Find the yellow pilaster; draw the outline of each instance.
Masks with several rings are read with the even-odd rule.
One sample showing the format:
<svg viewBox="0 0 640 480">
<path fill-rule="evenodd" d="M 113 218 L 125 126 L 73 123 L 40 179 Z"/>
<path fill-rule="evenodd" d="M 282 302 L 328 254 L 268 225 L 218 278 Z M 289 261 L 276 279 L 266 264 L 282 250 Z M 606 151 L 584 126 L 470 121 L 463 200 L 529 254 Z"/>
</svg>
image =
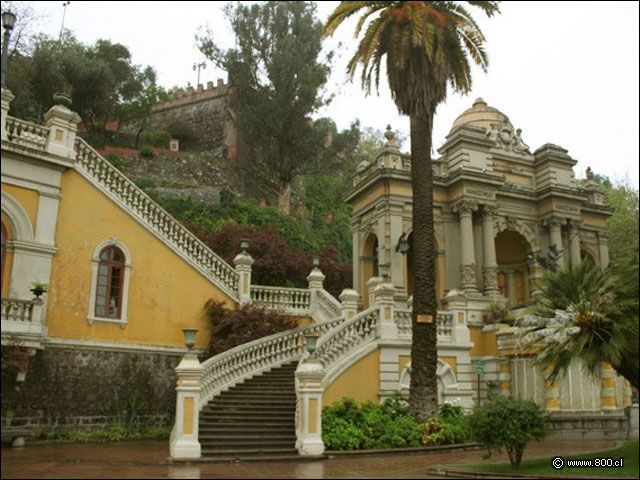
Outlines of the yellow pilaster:
<svg viewBox="0 0 640 480">
<path fill-rule="evenodd" d="M 609 364 L 605 363 L 602 367 L 601 372 L 601 404 L 603 410 L 616 410 L 615 385 L 615 372 Z"/>
</svg>

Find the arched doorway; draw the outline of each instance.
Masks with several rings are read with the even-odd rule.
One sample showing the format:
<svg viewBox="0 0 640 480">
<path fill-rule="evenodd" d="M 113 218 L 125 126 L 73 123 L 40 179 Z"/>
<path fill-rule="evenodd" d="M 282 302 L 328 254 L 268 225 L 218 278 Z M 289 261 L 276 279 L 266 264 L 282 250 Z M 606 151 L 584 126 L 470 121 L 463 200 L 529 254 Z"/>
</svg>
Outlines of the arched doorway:
<svg viewBox="0 0 640 480">
<path fill-rule="evenodd" d="M 361 293 L 364 309 L 368 308 L 369 304 L 367 286 L 367 282 L 373 277 L 377 277 L 379 273 L 378 269 L 379 263 L 379 246 L 377 236 L 371 232 L 366 238 L 363 245 L 362 254 L 360 259 L 362 284 L 361 285 Z"/>
<path fill-rule="evenodd" d="M 505 230 L 497 234 L 495 241 L 496 254 L 498 266 L 498 287 L 502 295 L 508 299 L 510 307 L 515 307 L 523 305 L 529 302 L 531 294 L 530 275 L 528 261 L 532 256 L 532 250 L 526 238 L 516 231 L 510 230 Z"/>
</svg>

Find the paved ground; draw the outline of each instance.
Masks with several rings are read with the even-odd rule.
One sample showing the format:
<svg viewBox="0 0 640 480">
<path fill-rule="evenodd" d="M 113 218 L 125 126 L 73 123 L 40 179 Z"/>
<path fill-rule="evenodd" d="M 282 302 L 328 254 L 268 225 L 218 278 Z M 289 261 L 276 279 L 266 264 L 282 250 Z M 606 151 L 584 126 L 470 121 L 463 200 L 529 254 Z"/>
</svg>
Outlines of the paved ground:
<svg viewBox="0 0 640 480">
<path fill-rule="evenodd" d="M 339 457 L 316 461 L 215 463 L 203 463 L 187 465 L 168 465 L 168 441 L 155 441 L 150 442 L 126 442 L 114 444 L 59 444 L 31 445 L 20 449 L 2 448 L 1 478 L 185 478 L 189 479 L 210 478 L 430 478 L 427 474 L 427 470 L 436 466 L 452 468 L 456 465 L 481 463 L 485 451 L 468 451 L 462 452 L 370 455 Z M 525 459 L 530 459 L 556 455 L 596 452 L 613 448 L 615 441 L 549 441 L 532 445 L 525 451 Z M 509 462 L 505 452 L 492 456 L 491 462 Z"/>
</svg>

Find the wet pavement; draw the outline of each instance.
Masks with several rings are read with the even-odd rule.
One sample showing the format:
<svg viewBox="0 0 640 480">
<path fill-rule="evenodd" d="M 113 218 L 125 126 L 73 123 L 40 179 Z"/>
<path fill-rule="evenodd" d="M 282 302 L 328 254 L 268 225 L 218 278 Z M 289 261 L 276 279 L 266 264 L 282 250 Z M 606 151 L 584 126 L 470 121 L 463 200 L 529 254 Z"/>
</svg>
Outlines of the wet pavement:
<svg viewBox="0 0 640 480">
<path fill-rule="evenodd" d="M 149 441 L 145 442 L 99 443 L 90 444 L 64 443 L 31 445 L 21 448 L 2 448 L 1 478 L 184 478 L 188 479 L 211 478 L 322 478 L 435 478 L 428 475 L 427 471 L 438 466 L 453 468 L 460 465 L 482 463 L 485 450 L 432 453 L 421 452 L 415 453 L 338 456 L 324 460 L 178 464 L 173 465 L 168 462 L 168 441 Z M 596 452 L 615 448 L 616 441 L 548 441 L 529 445 L 523 459 L 531 459 L 549 456 Z M 505 451 L 491 456 L 490 463 L 509 462 Z"/>
</svg>

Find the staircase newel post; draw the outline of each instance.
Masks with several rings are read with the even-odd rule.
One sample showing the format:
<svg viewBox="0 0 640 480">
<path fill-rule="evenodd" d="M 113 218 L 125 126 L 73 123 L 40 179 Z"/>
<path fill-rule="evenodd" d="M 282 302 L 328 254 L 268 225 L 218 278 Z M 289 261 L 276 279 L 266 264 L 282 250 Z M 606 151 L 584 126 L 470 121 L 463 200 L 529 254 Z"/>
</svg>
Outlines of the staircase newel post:
<svg viewBox="0 0 640 480">
<path fill-rule="evenodd" d="M 322 383 L 325 373 L 322 363 L 316 359 L 313 353 L 317 336 L 308 336 L 307 341 L 307 348 L 309 355 L 300 362 L 295 373 L 296 379 L 296 448 L 301 456 L 318 456 L 323 454 L 325 448 L 322 439 L 322 400 L 323 388 Z"/>
<path fill-rule="evenodd" d="M 398 335 L 397 327 L 394 321 L 394 317 L 395 301 L 394 296 L 396 292 L 395 287 L 391 284 L 387 275 L 383 275 L 382 280 L 373 290 L 373 297 L 374 303 L 379 309 L 379 319 L 377 336 L 381 339 L 388 340 L 396 339 Z"/>
<path fill-rule="evenodd" d="M 338 298 L 341 302 L 341 307 L 343 318 L 347 320 L 353 317 L 357 314 L 360 297 L 359 293 L 352 289 L 344 289 Z"/>
<path fill-rule="evenodd" d="M 177 380 L 176 390 L 177 394 L 175 421 L 170 440 L 170 454 L 173 459 L 197 459 L 201 457 L 201 446 L 198 439 L 199 429 L 199 411 L 201 387 L 201 380 L 205 371 L 192 349 L 193 345 L 191 345 L 188 352 L 184 355 L 180 363 L 175 369 Z"/>
<path fill-rule="evenodd" d="M 9 90 L 3 87 L 1 90 L 1 125 L 0 123 L 1 138 L 4 142 L 8 140 L 8 134 L 6 130 L 6 122 L 11 102 L 15 97 Z"/>
<path fill-rule="evenodd" d="M 238 294 L 240 305 L 251 303 L 251 279 L 252 267 L 254 260 L 247 250 L 249 247 L 249 241 L 246 239 L 241 239 L 241 252 L 237 254 L 234 260 L 235 269 L 239 273 Z"/>
<path fill-rule="evenodd" d="M 317 307 L 317 299 L 318 291 L 323 290 L 323 284 L 325 276 L 319 268 L 319 258 L 315 255 L 313 262 L 314 267 L 308 276 L 307 275 L 308 286 L 310 293 L 310 309 L 312 314 L 316 311 Z"/>
<path fill-rule="evenodd" d="M 45 124 L 49 129 L 49 134 L 45 148 L 48 153 L 61 156 L 73 161 L 76 159 L 75 142 L 78 125 L 81 120 L 80 116 L 61 103 L 56 103 L 44 116 Z M 56 95 L 54 95 L 54 101 L 56 101 Z"/>
</svg>

